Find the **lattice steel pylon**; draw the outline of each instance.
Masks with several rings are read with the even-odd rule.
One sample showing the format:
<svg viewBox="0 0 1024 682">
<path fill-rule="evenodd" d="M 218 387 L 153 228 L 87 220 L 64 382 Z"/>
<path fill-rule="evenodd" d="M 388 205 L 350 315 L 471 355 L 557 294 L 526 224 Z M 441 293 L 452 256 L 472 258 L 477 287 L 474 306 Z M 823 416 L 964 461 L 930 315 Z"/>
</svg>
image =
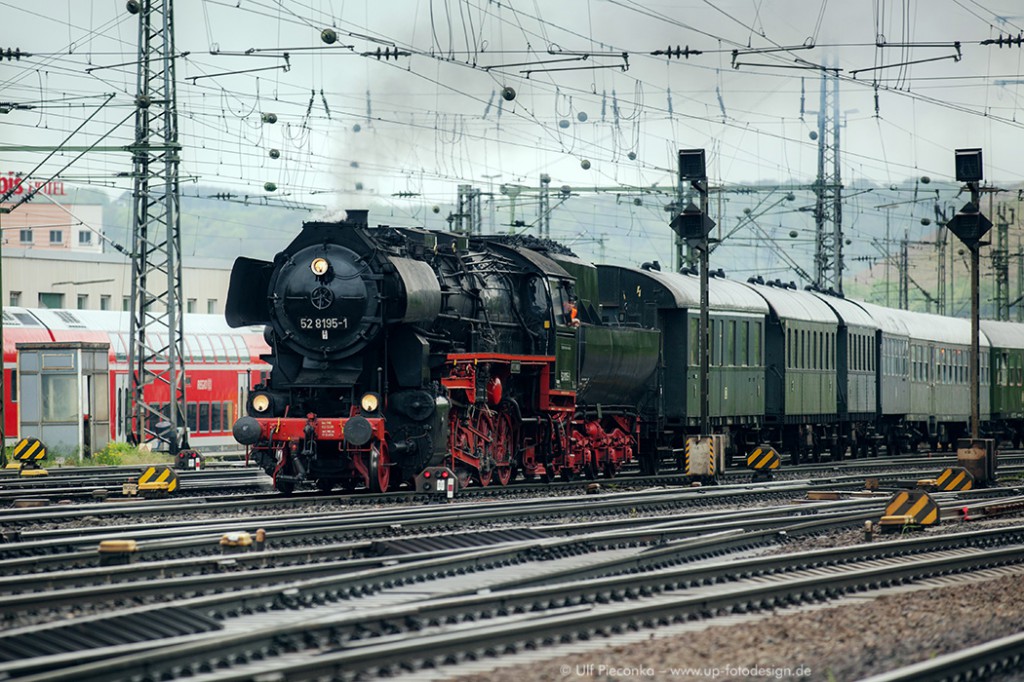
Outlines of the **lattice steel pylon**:
<svg viewBox="0 0 1024 682">
<path fill-rule="evenodd" d="M 177 122 L 173 17 L 173 0 L 139 0 L 128 4 L 129 11 L 137 11 L 139 18 L 135 138 L 131 148 L 133 157 L 132 280 L 129 360 L 130 374 L 130 409 L 126 411 L 125 433 L 137 444 L 162 439 L 174 455 L 187 443 L 187 436 L 179 439 L 179 428 L 184 433 L 185 381 L 183 343 L 181 243 L 179 204 L 179 173 L 180 151 Z M 154 385 L 147 397 L 144 390 L 147 385 Z"/>
<path fill-rule="evenodd" d="M 816 228 L 815 257 L 815 286 L 821 290 L 832 290 L 838 293 L 843 293 L 843 249 L 841 177 L 840 166 L 840 126 L 838 118 L 839 98 L 839 79 L 836 74 L 822 69 L 820 104 L 817 114 L 818 130 L 818 167 L 814 188 L 816 203 L 814 212 Z"/>
<path fill-rule="evenodd" d="M 1008 207 L 1004 204 L 999 204 L 996 213 L 996 235 L 994 248 L 991 253 L 993 273 L 995 280 L 995 298 L 996 320 L 1010 321 L 1010 253 L 1009 230 L 1010 224 L 1015 222 L 1014 209 Z"/>
</svg>

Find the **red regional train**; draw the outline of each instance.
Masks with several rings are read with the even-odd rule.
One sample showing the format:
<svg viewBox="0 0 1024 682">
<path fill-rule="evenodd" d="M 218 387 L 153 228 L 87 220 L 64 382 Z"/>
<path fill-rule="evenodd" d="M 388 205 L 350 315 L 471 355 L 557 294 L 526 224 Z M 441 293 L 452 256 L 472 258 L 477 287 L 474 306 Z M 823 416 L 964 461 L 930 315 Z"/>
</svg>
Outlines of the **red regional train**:
<svg viewBox="0 0 1024 682">
<path fill-rule="evenodd" d="M 230 328 L 222 315 L 188 314 L 184 315 L 184 341 L 186 384 L 186 423 L 190 446 L 204 453 L 241 450 L 232 436 L 232 425 L 244 414 L 250 386 L 259 383 L 270 367 L 259 358 L 269 351 L 261 326 Z M 3 307 L 4 428 L 6 444 L 13 444 L 21 437 L 34 435 L 19 433 L 17 358 L 16 344 L 30 342 L 100 342 L 109 344 L 110 441 L 125 442 L 130 385 L 128 359 L 130 316 L 129 312 L 85 310 L 40 309 Z M 149 404 L 169 402 L 169 387 L 150 383 L 144 391 Z"/>
</svg>

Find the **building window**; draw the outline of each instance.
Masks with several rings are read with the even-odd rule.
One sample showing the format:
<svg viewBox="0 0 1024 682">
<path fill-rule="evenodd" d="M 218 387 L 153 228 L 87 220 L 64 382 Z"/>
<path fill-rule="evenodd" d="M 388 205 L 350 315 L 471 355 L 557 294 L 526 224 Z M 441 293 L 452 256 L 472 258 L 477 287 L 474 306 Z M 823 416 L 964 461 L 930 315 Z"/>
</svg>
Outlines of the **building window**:
<svg viewBox="0 0 1024 682">
<path fill-rule="evenodd" d="M 64 293 L 39 292 L 39 307 L 44 308 L 55 309 L 64 308 Z"/>
<path fill-rule="evenodd" d="M 197 299 L 193 298 L 189 298 L 187 301 L 186 313 L 197 313 Z"/>
<path fill-rule="evenodd" d="M 88 308 L 88 294 L 77 294 L 77 307 L 80 311 Z"/>
<path fill-rule="evenodd" d="M 129 296 L 122 296 L 122 311 L 130 311 L 131 301 Z"/>
<path fill-rule="evenodd" d="M 50 244 L 63 244 L 63 235 L 62 230 L 49 230 L 49 238 Z"/>
<path fill-rule="evenodd" d="M 216 309 L 217 299 L 207 299 L 207 314 L 216 314 Z"/>
<path fill-rule="evenodd" d="M 22 292 L 18 291 L 10 291 L 10 301 L 9 305 L 14 306 L 21 306 L 21 300 Z"/>
<path fill-rule="evenodd" d="M 109 295 L 101 295 L 100 302 L 100 310 L 110 310 L 111 296 Z"/>
<path fill-rule="evenodd" d="M 88 231 L 80 231 L 78 237 L 79 235 L 79 245 L 84 246 L 88 246 L 92 244 L 92 233 Z"/>
<path fill-rule="evenodd" d="M 29 244 L 33 243 L 33 234 L 31 229 L 20 229 L 19 232 L 19 239 L 20 243 L 25 244 Z"/>
</svg>

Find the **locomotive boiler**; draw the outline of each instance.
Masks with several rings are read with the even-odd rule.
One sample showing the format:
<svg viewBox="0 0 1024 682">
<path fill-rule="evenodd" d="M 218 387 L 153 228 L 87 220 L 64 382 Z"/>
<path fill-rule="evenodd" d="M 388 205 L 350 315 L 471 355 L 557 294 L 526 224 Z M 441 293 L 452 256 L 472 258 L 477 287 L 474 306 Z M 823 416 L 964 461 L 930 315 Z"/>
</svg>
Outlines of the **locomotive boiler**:
<svg viewBox="0 0 1024 682">
<path fill-rule="evenodd" d="M 233 433 L 284 493 L 307 480 L 324 490 L 362 485 L 381 492 L 418 477 L 449 474 L 462 484 L 506 484 L 520 471 L 525 477 L 614 473 L 633 457 L 642 420 L 636 405 L 658 363 L 657 331 L 603 326 L 591 301 L 597 302 L 596 270 L 553 245 L 494 237 L 476 238 L 412 228 L 368 227 L 365 211 L 350 211 L 345 221 L 304 223 L 301 233 L 271 262 L 239 257 L 232 271 L 225 314 L 230 326 L 262 324 L 271 352 L 264 358 L 272 367 L 267 377 L 249 393 L 247 416 L 236 422 Z M 580 300 L 573 270 L 593 295 Z"/>
</svg>

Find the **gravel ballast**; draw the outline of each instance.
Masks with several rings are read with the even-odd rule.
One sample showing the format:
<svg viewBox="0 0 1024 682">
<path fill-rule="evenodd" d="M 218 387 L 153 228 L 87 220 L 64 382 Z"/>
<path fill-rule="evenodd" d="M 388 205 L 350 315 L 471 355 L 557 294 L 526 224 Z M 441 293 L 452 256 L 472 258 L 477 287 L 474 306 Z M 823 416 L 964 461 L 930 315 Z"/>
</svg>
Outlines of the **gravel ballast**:
<svg viewBox="0 0 1024 682">
<path fill-rule="evenodd" d="M 598 639 L 547 652 L 527 653 L 528 663 L 509 666 L 496 661 L 481 661 L 446 670 L 448 678 L 466 682 L 555 682 L 603 680 L 822 680 L 840 682 L 855 680 L 1024 631 L 1024 567 L 1018 566 L 967 576 L 954 576 L 901 588 L 893 588 L 844 599 L 837 603 L 751 616 L 735 617 L 679 626 L 674 634 L 645 631 L 613 640 Z M 1024 672 L 999 679 L 1024 680 Z M 565 655 L 569 649 L 586 652 Z"/>
</svg>

